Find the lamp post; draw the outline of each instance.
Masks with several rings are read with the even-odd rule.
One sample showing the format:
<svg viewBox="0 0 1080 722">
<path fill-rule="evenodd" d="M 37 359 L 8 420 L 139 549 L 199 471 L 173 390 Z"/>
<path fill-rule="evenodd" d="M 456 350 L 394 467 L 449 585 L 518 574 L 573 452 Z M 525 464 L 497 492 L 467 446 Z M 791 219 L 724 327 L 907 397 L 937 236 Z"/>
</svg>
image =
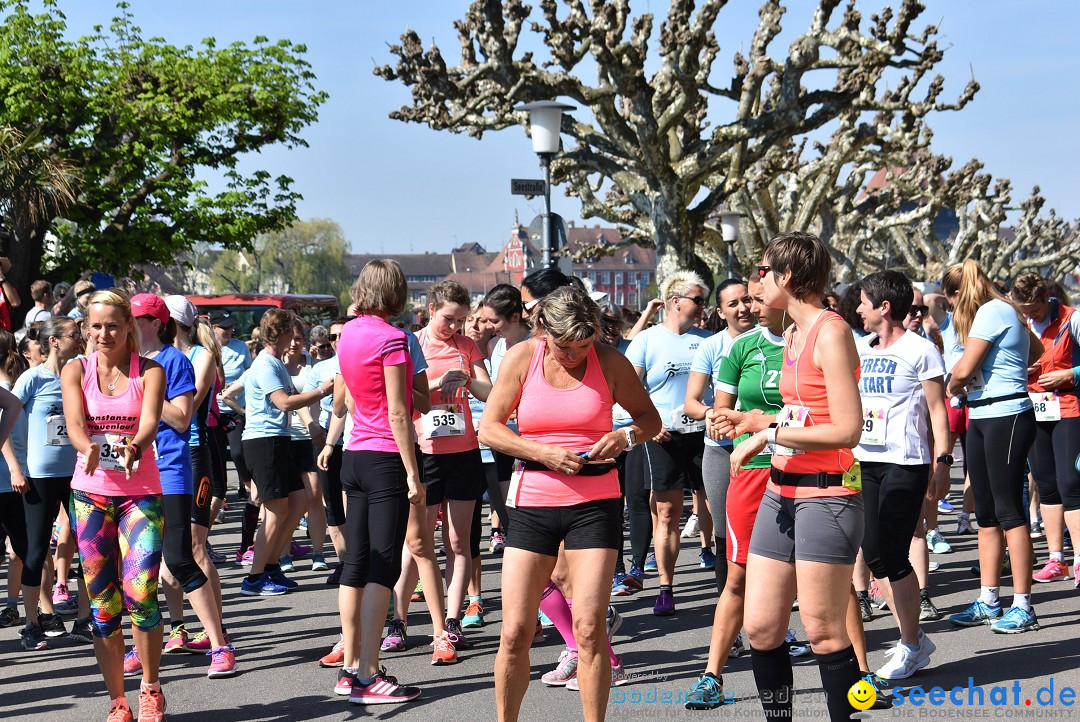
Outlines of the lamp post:
<svg viewBox="0 0 1080 722">
<path fill-rule="evenodd" d="M 733 211 L 725 211 L 720 213 L 721 219 L 721 227 L 723 240 L 728 244 L 729 248 L 728 271 L 728 278 L 735 278 L 735 244 L 738 239 L 739 225 L 739 220 L 743 214 Z"/>
<path fill-rule="evenodd" d="M 560 136 L 562 115 L 566 111 L 576 109 L 572 106 L 554 101 L 536 101 L 517 106 L 514 111 L 528 111 L 533 150 L 538 155 L 544 174 L 544 204 L 542 236 L 543 252 L 543 268 L 552 267 L 552 238 L 550 218 L 551 214 L 550 162 L 560 149 Z"/>
</svg>

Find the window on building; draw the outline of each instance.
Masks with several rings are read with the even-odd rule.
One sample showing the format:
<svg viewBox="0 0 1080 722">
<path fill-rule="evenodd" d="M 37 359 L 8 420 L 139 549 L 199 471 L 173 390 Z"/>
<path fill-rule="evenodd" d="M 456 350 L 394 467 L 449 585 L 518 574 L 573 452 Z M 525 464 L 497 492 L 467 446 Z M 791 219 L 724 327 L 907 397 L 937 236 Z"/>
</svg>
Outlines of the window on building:
<svg viewBox="0 0 1080 722">
<path fill-rule="evenodd" d="M 618 286 L 619 285 L 623 284 L 623 273 L 619 272 L 615 272 L 615 282 Z"/>
<path fill-rule="evenodd" d="M 600 282 L 605 285 L 610 284 L 611 280 L 609 272 L 602 272 L 601 275 Z"/>
<path fill-rule="evenodd" d="M 621 306 L 625 305 L 625 294 L 621 291 L 616 294 L 616 305 Z"/>
</svg>

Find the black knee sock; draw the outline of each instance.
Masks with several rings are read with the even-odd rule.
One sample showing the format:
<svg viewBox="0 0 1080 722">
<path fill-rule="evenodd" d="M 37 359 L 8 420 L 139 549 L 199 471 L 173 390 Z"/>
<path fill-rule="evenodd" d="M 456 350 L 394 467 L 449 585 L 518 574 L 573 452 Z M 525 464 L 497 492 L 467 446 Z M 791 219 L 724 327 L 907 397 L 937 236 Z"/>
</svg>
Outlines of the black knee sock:
<svg viewBox="0 0 1080 722">
<path fill-rule="evenodd" d="M 768 720 L 792 720 L 793 675 L 792 666 L 787 644 L 784 643 L 772 650 L 761 650 L 751 647 L 751 656 L 755 680 L 762 708 Z"/>
<path fill-rule="evenodd" d="M 722 594 L 726 584 L 727 576 L 728 572 L 726 556 L 726 542 L 724 538 L 718 537 L 714 537 L 716 548 L 716 558 L 714 571 L 718 594 Z"/>
<path fill-rule="evenodd" d="M 848 691 L 860 678 L 859 666 L 853 647 L 853 645 L 837 652 L 826 654 L 816 654 L 823 686 L 827 696 L 827 704 L 831 720 L 848 720 L 854 710 L 848 701 Z"/>
<path fill-rule="evenodd" d="M 247 503 L 244 507 L 242 521 L 240 551 L 244 552 L 253 545 L 258 524 L 259 514 L 259 506 L 254 504 Z"/>
</svg>

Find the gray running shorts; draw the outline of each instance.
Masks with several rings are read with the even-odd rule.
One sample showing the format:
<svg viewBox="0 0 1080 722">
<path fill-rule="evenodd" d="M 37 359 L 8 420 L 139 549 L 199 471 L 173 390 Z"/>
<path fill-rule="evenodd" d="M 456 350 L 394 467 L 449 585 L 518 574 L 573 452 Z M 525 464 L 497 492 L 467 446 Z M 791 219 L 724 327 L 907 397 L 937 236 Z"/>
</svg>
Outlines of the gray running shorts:
<svg viewBox="0 0 1080 722">
<path fill-rule="evenodd" d="M 861 545 L 864 528 L 864 504 L 862 494 L 828 497 L 798 499 L 783 497 L 768 489 L 762 500 L 750 541 L 749 553 L 791 563 L 797 560 L 837 564 L 853 564 Z"/>
</svg>

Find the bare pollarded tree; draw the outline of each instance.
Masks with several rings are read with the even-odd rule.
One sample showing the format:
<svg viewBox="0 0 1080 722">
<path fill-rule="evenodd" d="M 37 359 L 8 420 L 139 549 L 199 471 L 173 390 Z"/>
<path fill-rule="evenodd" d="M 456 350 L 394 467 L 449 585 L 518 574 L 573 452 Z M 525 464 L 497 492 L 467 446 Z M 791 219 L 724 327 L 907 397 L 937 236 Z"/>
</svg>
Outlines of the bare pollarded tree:
<svg viewBox="0 0 1080 722">
<path fill-rule="evenodd" d="M 834 132 L 829 155 L 819 164 L 834 181 L 852 163 L 888 146 L 891 129 L 912 129 L 930 112 L 963 108 L 978 88 L 973 80 L 955 101 L 941 99 L 943 80 L 933 72 L 944 52 L 935 41 L 936 26 L 914 27 L 925 6 L 918 0 L 901 0 L 864 20 L 853 0 L 840 12 L 841 0 L 819 0 L 806 29 L 785 48 L 775 47 L 786 8 L 779 0 L 768 0 L 760 7 L 760 22 L 744 53 L 735 52 L 730 72 L 717 63 L 721 50 L 713 29 L 727 0 L 672 0 L 655 38 L 656 19 L 652 13 L 632 13 L 629 0 L 541 0 L 539 16 L 521 0 L 476 0 L 456 24 L 461 58 L 451 66 L 435 44 L 425 50 L 416 32 L 407 30 L 390 50 L 397 62 L 374 69 L 377 75 L 412 88 L 412 103 L 391 113 L 393 118 L 475 136 L 526 122 L 513 106 L 534 100 L 569 99 L 587 109 L 563 120 L 563 132 L 577 143 L 553 162 L 553 178 L 582 202 L 582 217 L 597 217 L 628 228 L 630 236 L 655 240 L 660 275 L 680 265 L 713 275 L 721 239 L 716 210 L 742 193 L 752 193 L 778 181 L 782 161 L 815 132 Z M 791 218 L 812 219 L 828 194 L 826 182 L 806 196 L 819 199 Z M 526 28 L 541 38 L 545 58 L 519 47 Z M 742 261 L 751 261 L 751 248 L 741 248 Z"/>
</svg>

